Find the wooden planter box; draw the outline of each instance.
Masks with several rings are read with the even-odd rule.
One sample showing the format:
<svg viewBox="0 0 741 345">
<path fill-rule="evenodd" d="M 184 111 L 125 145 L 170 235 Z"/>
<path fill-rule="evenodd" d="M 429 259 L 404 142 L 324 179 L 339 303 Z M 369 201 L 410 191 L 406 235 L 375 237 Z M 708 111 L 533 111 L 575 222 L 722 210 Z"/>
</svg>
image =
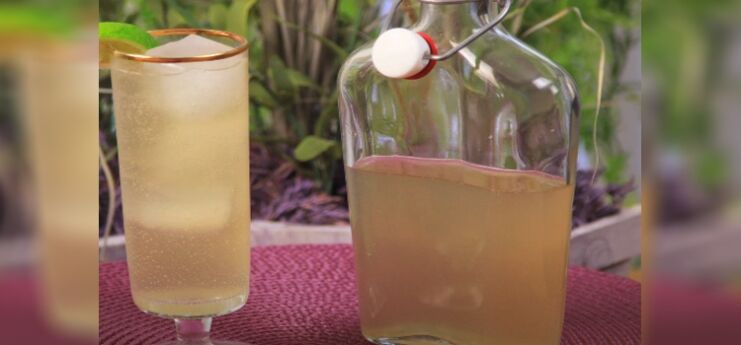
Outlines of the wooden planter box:
<svg viewBox="0 0 741 345">
<path fill-rule="evenodd" d="M 628 274 L 631 259 L 640 255 L 641 243 L 641 205 L 625 209 L 621 213 L 580 227 L 573 230 L 569 252 L 570 264 L 574 266 L 581 266 L 610 272 L 623 275 Z"/>
<path fill-rule="evenodd" d="M 640 206 L 623 210 L 620 214 L 591 223 L 573 230 L 570 248 L 570 264 L 623 274 L 627 272 L 630 259 L 640 254 L 640 220 L 641 210 Z M 318 244 L 351 243 L 351 233 L 349 225 L 333 226 L 317 226 L 264 221 L 253 221 L 251 229 L 254 246 L 297 244 Z M 106 254 L 106 261 L 120 260 L 125 259 L 125 241 L 122 235 L 110 237 Z"/>
</svg>

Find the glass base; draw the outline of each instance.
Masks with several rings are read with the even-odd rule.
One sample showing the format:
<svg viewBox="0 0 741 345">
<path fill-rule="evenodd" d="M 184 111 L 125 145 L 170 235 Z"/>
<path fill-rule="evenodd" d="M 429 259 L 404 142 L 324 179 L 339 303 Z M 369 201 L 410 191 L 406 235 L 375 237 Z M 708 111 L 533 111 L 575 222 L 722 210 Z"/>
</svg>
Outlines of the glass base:
<svg viewBox="0 0 741 345">
<path fill-rule="evenodd" d="M 203 318 L 201 319 L 174 319 L 176 327 L 177 340 L 163 342 L 156 345 L 250 345 L 246 343 L 234 341 L 211 340 L 210 335 L 212 322 L 212 318 Z"/>
<path fill-rule="evenodd" d="M 141 298 L 134 298 L 135 304 L 143 311 L 148 314 L 169 319 L 192 319 L 211 318 L 229 314 L 242 308 L 246 304 L 247 294 L 241 294 L 235 296 L 224 298 L 214 300 L 214 299 L 198 303 L 178 303 L 170 301 L 149 298 L 145 299 Z M 185 317 L 181 315 L 198 315 Z"/>
<path fill-rule="evenodd" d="M 378 338 L 374 339 L 370 338 L 365 338 L 369 341 L 375 344 L 382 345 L 456 345 L 448 341 L 436 337 L 423 335 L 419 335 L 415 336 L 409 336 L 390 338 Z"/>
</svg>

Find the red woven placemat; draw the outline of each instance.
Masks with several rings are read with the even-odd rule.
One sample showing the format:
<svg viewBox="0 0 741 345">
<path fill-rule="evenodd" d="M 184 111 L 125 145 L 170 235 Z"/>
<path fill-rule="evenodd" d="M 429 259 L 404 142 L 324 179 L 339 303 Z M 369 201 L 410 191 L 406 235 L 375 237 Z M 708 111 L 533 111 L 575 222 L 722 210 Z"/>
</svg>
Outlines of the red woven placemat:
<svg viewBox="0 0 741 345">
<path fill-rule="evenodd" d="M 64 333 L 54 327 L 45 313 L 44 302 L 38 277 L 34 272 L 26 271 L 18 272 L 3 272 L 0 276 L 0 344 L 47 345 L 90 345 L 96 343 L 91 339 L 80 339 Z"/>
<path fill-rule="evenodd" d="M 214 319 L 213 339 L 242 341 L 255 345 L 351 345 L 369 344 L 361 335 L 359 323 L 352 247 L 348 245 L 302 245 L 253 248 L 250 294 L 247 305 L 235 313 Z M 640 285 L 629 279 L 573 267 L 569 272 L 566 314 L 562 345 L 631 345 L 640 343 Z M 145 345 L 175 338 L 173 321 L 149 316 L 138 310 L 131 299 L 125 262 L 100 265 L 100 345 Z"/>
</svg>

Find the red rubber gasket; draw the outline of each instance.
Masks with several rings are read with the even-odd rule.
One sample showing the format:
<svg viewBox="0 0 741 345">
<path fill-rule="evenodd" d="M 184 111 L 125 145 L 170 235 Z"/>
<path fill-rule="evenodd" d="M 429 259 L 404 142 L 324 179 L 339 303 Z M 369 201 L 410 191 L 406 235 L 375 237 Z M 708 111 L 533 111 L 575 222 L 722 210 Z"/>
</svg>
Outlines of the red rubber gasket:
<svg viewBox="0 0 741 345">
<path fill-rule="evenodd" d="M 404 79 L 411 80 L 416 80 L 422 78 L 428 74 L 434 68 L 436 64 L 436 60 L 429 60 L 428 63 L 423 70 L 412 76 Z M 423 32 L 417 32 L 417 34 L 421 36 L 427 43 L 430 49 L 431 54 L 434 55 L 438 54 L 438 49 L 433 39 L 427 34 Z"/>
</svg>

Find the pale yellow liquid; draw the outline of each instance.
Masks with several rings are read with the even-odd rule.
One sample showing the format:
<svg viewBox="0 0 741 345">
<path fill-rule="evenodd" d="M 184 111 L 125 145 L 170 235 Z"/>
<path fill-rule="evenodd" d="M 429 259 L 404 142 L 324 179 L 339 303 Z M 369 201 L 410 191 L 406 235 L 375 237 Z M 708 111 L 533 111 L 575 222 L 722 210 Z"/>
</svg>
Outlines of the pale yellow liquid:
<svg viewBox="0 0 741 345">
<path fill-rule="evenodd" d="M 514 172 L 482 167 L 455 160 L 426 159 L 399 157 L 371 157 L 362 159 L 347 169 L 352 227 L 358 273 L 362 331 L 367 338 L 379 343 L 410 344 L 505 345 L 559 345 L 564 310 L 565 283 L 573 188 L 560 179 L 533 172 Z"/>
<path fill-rule="evenodd" d="M 245 57 L 236 57 L 236 61 L 219 60 L 216 68 L 210 71 L 208 63 L 171 65 L 143 64 L 119 60 L 114 61 L 113 78 L 120 158 L 127 253 L 132 294 L 137 307 L 147 312 L 172 317 L 203 317 L 224 314 L 239 308 L 245 303 L 248 292 L 250 259 L 249 212 L 247 63 Z"/>
</svg>

